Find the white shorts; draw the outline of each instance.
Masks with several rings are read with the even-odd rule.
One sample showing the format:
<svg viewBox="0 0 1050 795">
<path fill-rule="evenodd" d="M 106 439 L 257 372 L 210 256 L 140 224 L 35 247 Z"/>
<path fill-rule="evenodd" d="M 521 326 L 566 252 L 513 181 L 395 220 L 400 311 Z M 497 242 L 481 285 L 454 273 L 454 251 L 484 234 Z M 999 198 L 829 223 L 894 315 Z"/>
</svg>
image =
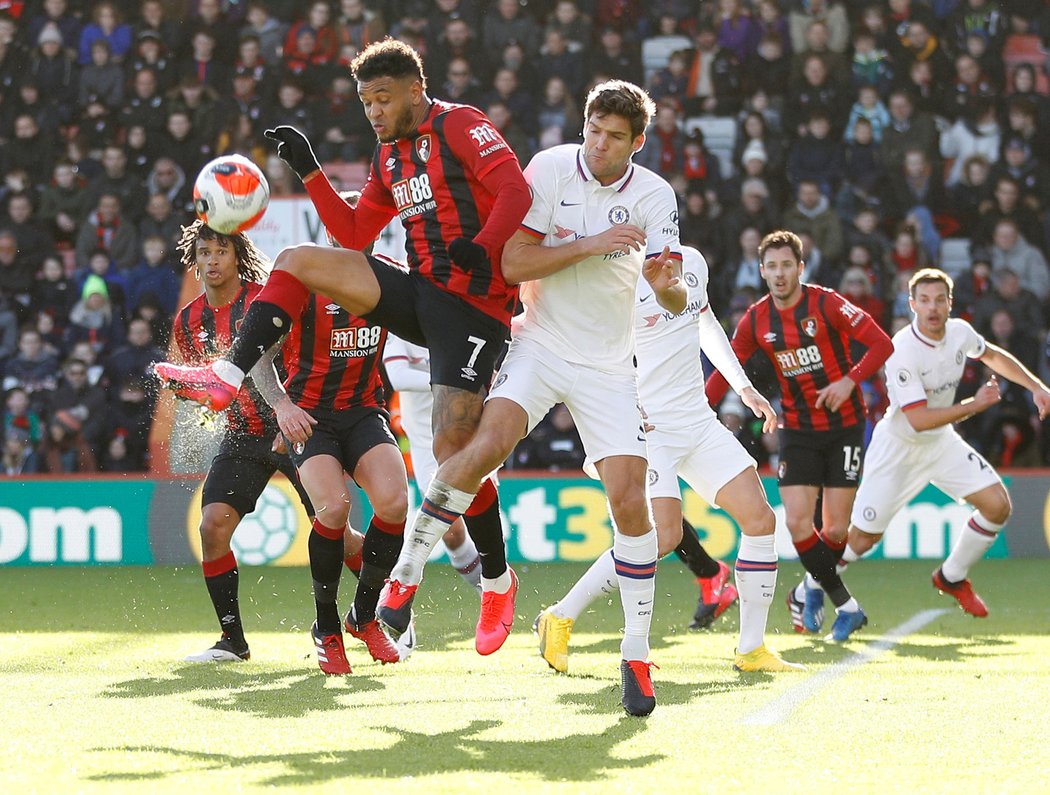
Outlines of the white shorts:
<svg viewBox="0 0 1050 795">
<path fill-rule="evenodd" d="M 852 508 L 851 523 L 860 530 L 869 534 L 882 535 L 895 514 L 930 483 L 958 501 L 985 488 L 1002 482 L 994 468 L 952 429 L 935 441 L 923 443 L 909 443 L 893 435 L 881 421 L 876 427 L 865 455 L 862 479 Z"/>
<path fill-rule="evenodd" d="M 556 403 L 563 402 L 572 416 L 590 461 L 600 461 L 613 455 L 626 455 L 646 458 L 646 443 L 638 401 L 636 375 L 609 374 L 581 365 L 568 363 L 540 344 L 519 339 L 512 342 L 487 399 L 502 398 L 510 400 L 524 409 L 528 416 L 528 432 L 532 430 Z"/>
<path fill-rule="evenodd" d="M 710 505 L 716 505 L 715 499 L 721 488 L 746 469 L 757 467 L 756 462 L 733 435 L 716 417 L 712 416 L 701 423 L 680 428 L 662 428 L 657 419 L 649 418 L 656 427 L 647 434 L 649 462 L 648 479 L 650 498 L 682 498 L 678 478 L 683 480 Z"/>
</svg>

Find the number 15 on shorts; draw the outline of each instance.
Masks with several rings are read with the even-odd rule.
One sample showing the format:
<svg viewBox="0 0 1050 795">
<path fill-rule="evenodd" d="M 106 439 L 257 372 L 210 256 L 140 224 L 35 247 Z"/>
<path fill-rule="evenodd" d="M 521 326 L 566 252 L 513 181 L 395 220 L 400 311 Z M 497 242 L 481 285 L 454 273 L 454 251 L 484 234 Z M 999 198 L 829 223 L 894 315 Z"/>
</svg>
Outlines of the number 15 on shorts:
<svg viewBox="0 0 1050 795">
<path fill-rule="evenodd" d="M 858 479 L 861 462 L 862 447 L 848 445 L 843 447 L 843 453 L 844 457 L 843 470 L 848 480 L 855 481 Z"/>
</svg>

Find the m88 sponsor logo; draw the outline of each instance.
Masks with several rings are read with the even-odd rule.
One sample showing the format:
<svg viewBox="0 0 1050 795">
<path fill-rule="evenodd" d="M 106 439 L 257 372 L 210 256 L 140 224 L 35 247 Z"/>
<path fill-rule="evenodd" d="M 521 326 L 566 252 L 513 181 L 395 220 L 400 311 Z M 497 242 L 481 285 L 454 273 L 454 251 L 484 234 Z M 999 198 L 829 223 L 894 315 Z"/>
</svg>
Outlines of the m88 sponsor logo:
<svg viewBox="0 0 1050 795">
<path fill-rule="evenodd" d="M 775 352 L 775 358 L 779 369 L 784 377 L 792 377 L 822 369 L 823 365 L 821 354 L 817 344 L 798 348 Z"/>
<path fill-rule="evenodd" d="M 373 354 L 377 351 L 382 332 L 380 326 L 370 326 L 366 327 L 356 328 L 333 329 L 331 333 L 330 352 L 333 357 L 346 358 L 362 357 Z"/>
</svg>

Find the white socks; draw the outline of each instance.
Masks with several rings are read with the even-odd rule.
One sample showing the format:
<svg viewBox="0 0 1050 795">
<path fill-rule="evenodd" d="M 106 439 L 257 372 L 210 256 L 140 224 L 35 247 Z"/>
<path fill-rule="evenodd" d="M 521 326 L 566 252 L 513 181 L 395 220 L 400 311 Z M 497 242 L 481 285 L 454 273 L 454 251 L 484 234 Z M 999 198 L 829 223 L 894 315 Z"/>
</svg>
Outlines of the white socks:
<svg viewBox="0 0 1050 795">
<path fill-rule="evenodd" d="M 473 587 L 480 587 L 481 570 L 479 553 L 469 534 L 465 534 L 463 543 L 455 549 L 446 548 L 450 563 L 467 583 Z"/>
<path fill-rule="evenodd" d="M 967 578 L 970 568 L 981 559 L 994 542 L 1003 525 L 993 524 L 977 511 L 975 510 L 951 552 L 940 568 L 945 579 L 954 584 Z"/>
<path fill-rule="evenodd" d="M 614 539 L 613 553 L 616 576 L 618 580 L 625 621 L 624 635 L 621 645 L 622 659 L 647 661 L 649 654 L 649 635 L 655 592 L 655 575 L 658 552 L 658 542 L 655 528 L 640 537 L 630 537 L 616 532 Z"/>
<path fill-rule="evenodd" d="M 439 481 L 435 478 L 428 489 L 419 512 L 416 516 L 411 528 L 405 535 L 403 546 L 397 562 L 389 577 L 406 585 L 418 585 L 422 578 L 423 568 L 435 543 L 447 532 L 452 523 L 467 510 L 473 501 L 475 495 L 456 489 Z"/>
<path fill-rule="evenodd" d="M 772 603 L 777 579 L 777 554 L 775 548 L 774 535 L 761 536 L 742 535 L 735 565 L 735 579 L 739 596 L 740 634 L 737 652 L 744 655 L 763 645 L 769 608 Z"/>
<path fill-rule="evenodd" d="M 600 555 L 597 559 L 561 600 L 550 608 L 552 614 L 560 618 L 569 618 L 575 621 L 593 601 L 603 594 L 610 595 L 619 589 L 612 548 Z"/>
<path fill-rule="evenodd" d="M 235 389 L 239 389 L 245 378 L 245 373 L 231 362 L 225 359 L 219 358 L 212 365 L 213 372 L 223 381 Z"/>
</svg>

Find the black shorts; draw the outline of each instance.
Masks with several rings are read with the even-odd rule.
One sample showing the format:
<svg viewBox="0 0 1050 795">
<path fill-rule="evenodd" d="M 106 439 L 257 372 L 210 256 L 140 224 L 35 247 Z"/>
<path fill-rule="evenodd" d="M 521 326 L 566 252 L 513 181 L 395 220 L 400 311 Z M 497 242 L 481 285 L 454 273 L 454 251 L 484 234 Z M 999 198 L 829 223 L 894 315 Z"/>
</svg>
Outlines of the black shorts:
<svg viewBox="0 0 1050 795">
<path fill-rule="evenodd" d="M 847 428 L 824 431 L 802 430 L 781 428 L 779 432 L 780 448 L 780 461 L 778 469 L 778 479 L 780 487 L 800 485 L 826 487 L 857 488 L 861 472 L 864 431 L 864 424 L 860 423 Z"/>
<path fill-rule="evenodd" d="M 458 297 L 439 288 L 416 271 L 410 271 L 374 257 L 367 257 L 380 286 L 381 293 L 379 303 L 365 318 L 407 341 L 427 347 L 430 352 L 431 383 L 443 385 L 478 393 L 489 388 L 497 359 L 509 334 L 508 327 Z"/>
<path fill-rule="evenodd" d="M 215 503 L 230 504 L 242 518 L 254 510 L 258 498 L 275 472 L 280 471 L 295 488 L 309 517 L 314 515 L 314 510 L 289 456 L 271 452 L 273 437 L 256 437 L 237 434 L 226 434 L 221 442 L 219 451 L 213 459 L 202 492 L 202 507 Z"/>
<path fill-rule="evenodd" d="M 360 459 L 371 449 L 381 444 L 398 445 L 389 427 L 386 412 L 379 407 L 355 407 L 334 412 L 312 410 L 308 412 L 318 421 L 313 428 L 311 437 L 302 445 L 288 445 L 292 459 L 298 468 L 307 460 L 318 455 L 329 455 L 335 458 L 342 464 L 344 471 L 352 476 Z"/>
</svg>

